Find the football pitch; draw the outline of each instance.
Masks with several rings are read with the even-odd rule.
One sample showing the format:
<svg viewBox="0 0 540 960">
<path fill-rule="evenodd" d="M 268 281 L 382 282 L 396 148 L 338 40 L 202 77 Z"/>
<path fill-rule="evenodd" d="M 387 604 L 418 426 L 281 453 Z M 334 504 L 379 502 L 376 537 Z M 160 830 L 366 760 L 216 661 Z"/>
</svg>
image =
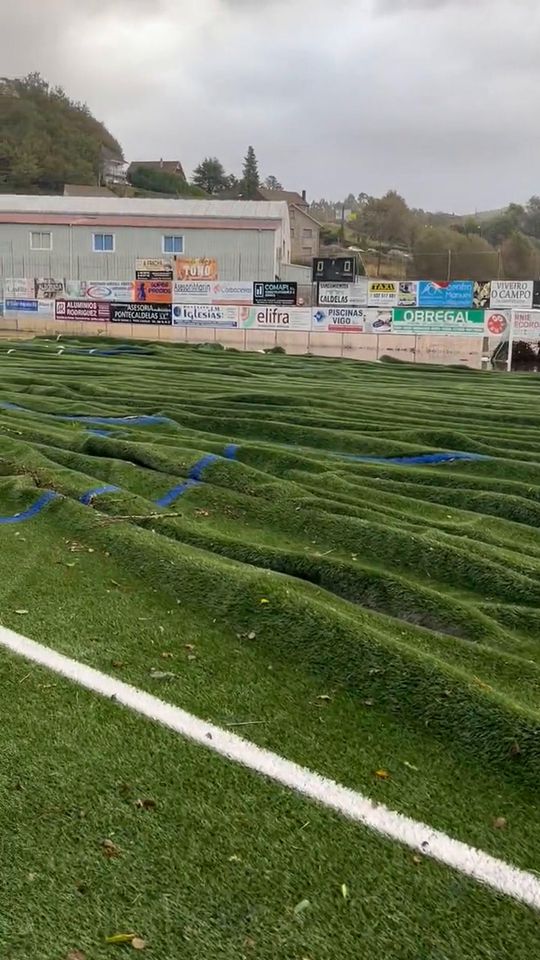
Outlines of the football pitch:
<svg viewBox="0 0 540 960">
<path fill-rule="evenodd" d="M 4 960 L 100 960 L 137 954 L 160 960 L 529 960 L 538 952 L 540 895 L 540 398 L 538 377 L 434 368 L 107 341 L 100 339 L 0 343 L 0 799 L 1 837 L 0 956 Z"/>
</svg>

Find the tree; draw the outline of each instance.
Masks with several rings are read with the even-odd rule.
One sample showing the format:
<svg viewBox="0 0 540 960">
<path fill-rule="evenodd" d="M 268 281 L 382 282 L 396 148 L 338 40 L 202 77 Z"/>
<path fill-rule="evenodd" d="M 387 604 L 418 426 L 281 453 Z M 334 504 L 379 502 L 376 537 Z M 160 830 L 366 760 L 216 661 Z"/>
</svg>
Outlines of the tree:
<svg viewBox="0 0 540 960">
<path fill-rule="evenodd" d="M 380 243 L 410 245 L 414 219 L 404 199 L 395 191 L 388 191 L 386 195 L 380 199 L 369 197 L 363 203 L 356 222 L 359 233 L 367 236 Z"/>
<path fill-rule="evenodd" d="M 482 225 L 482 235 L 493 245 L 498 246 L 515 232 L 523 229 L 526 221 L 526 216 L 524 208 L 520 205 L 512 203 L 504 212 L 490 219 Z M 531 198 L 530 204 L 534 202 L 535 198 Z"/>
<path fill-rule="evenodd" d="M 243 163 L 242 190 L 243 197 L 248 200 L 252 199 L 256 199 L 258 190 L 260 183 L 257 158 L 253 146 L 250 145 Z"/>
<path fill-rule="evenodd" d="M 481 280 L 491 277 L 497 276 L 498 264 L 498 254 L 486 240 L 473 234 L 466 236 L 456 230 L 442 227 L 424 227 L 416 239 L 413 250 L 414 256 L 414 266 L 417 277 L 442 281 L 449 279 L 474 279 Z"/>
<path fill-rule="evenodd" d="M 279 190 L 283 190 L 283 186 L 275 176 L 271 175 L 266 177 L 264 184 L 265 189 L 272 191 Z"/>
<path fill-rule="evenodd" d="M 532 243 L 524 234 L 516 231 L 502 244 L 501 251 L 502 263 L 505 279 L 529 279 L 536 275 L 537 262 L 537 255 Z"/>
<path fill-rule="evenodd" d="M 130 184 L 142 191 L 150 191 L 176 197 L 202 197 L 207 196 L 203 190 L 193 185 L 187 183 L 183 177 L 158 169 L 142 166 L 136 166 L 130 173 Z"/>
<path fill-rule="evenodd" d="M 193 184 L 203 190 L 208 194 L 213 195 L 229 188 L 229 182 L 223 166 L 217 157 L 206 157 L 195 169 L 192 180 Z"/>
<path fill-rule="evenodd" d="M 521 224 L 516 224 L 516 229 L 522 229 L 524 233 L 528 234 L 540 240 L 540 197 L 534 196 L 530 198 L 525 210 L 521 209 L 524 214 Z"/>
</svg>

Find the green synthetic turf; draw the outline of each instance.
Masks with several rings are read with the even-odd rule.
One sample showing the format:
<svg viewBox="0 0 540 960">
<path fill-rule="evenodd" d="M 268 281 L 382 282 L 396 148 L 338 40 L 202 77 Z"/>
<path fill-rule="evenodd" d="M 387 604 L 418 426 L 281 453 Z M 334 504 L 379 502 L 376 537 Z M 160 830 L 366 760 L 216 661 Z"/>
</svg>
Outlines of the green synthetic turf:
<svg viewBox="0 0 540 960">
<path fill-rule="evenodd" d="M 0 398 L 27 410 L 0 410 L 0 517 L 26 509 L 47 489 L 63 495 L 29 522 L 0 527 L 0 622 L 161 697 L 236 732 L 527 870 L 539 869 L 538 789 L 540 766 L 539 628 L 540 405 L 535 377 L 506 377 L 455 370 L 351 363 L 152 346 L 145 357 L 105 357 L 68 351 L 103 347 L 103 340 L 72 342 L 61 357 L 56 342 L 1 346 Z M 455 936 L 446 930 L 450 909 L 433 889 L 435 939 L 427 942 L 409 882 L 394 865 L 371 900 L 372 866 L 362 855 L 355 862 L 364 902 L 378 903 L 378 921 L 367 925 L 365 945 L 355 920 L 338 950 L 328 912 L 318 916 L 315 940 L 300 941 L 273 916 L 252 955 L 300 958 L 378 956 L 441 958 L 521 956 L 533 952 L 532 930 L 525 924 L 521 941 L 509 933 L 497 954 L 496 939 L 467 940 L 472 903 L 458 895 Z M 199 944 L 170 940 L 151 948 L 157 957 L 244 956 L 225 922 L 230 877 L 208 861 L 195 827 L 193 867 L 215 890 L 215 915 Z M 47 675 L 26 705 L 26 688 L 40 672 L 5 658 L 7 671 L 23 672 L 19 702 L 29 728 L 47 714 L 53 740 L 77 736 L 65 729 L 68 699 L 95 702 Z M 414 467 L 346 461 L 338 453 L 398 456 L 443 450 L 479 451 L 492 460 Z M 208 453 L 221 454 L 228 443 L 240 444 L 236 462 L 221 459 L 204 470 L 203 481 L 162 511 L 151 502 L 185 479 L 194 463 Z M 151 413 L 169 416 L 170 425 L 111 427 L 109 439 L 90 434 L 91 425 L 61 421 L 55 415 L 131 416 Z M 1 733 L 2 752 L 23 754 L 30 766 L 47 767 L 47 738 L 30 740 L 13 725 Z M 392 847 L 330 817 L 311 837 L 314 846 L 336 845 L 355 860 L 346 832 L 388 850 Z M 88 755 L 102 772 L 106 739 L 142 723 L 101 705 L 105 729 Z M 146 903 L 141 920 L 158 940 L 164 921 L 159 905 Z M 60 896 L 53 925 L 63 938 L 72 921 L 69 897 Z M 168 856 L 177 857 L 175 820 L 168 815 L 159 823 Z M 118 909 L 114 900 L 91 905 L 87 920 L 98 927 Z M 79 495 L 108 482 L 123 488 L 84 507 Z M 402 942 L 385 930 L 384 918 L 405 911 Z M 33 932 L 46 906 L 40 894 L 27 910 Z M 17 945 L 12 928 L 5 940 L 15 958 L 41 955 Z M 39 856 L 59 860 L 45 831 L 39 842 Z M 172 758 L 165 773 L 169 791 L 178 787 L 178 765 Z M 488 913 L 500 911 L 503 901 L 482 891 Z M 157 898 L 180 897 L 164 876 Z M 51 792 L 60 791 L 62 750 L 56 750 L 57 778 Z M 215 818 L 235 817 L 234 803 L 227 801 Z M 149 759 L 141 746 L 136 764 L 145 772 Z M 160 887 L 153 851 L 146 866 Z M 66 955 L 48 944 L 43 960 Z M 271 881 L 267 896 L 277 905 L 280 891 Z M 21 883 L 27 857 L 12 867 Z M 450 885 L 465 882 L 438 867 Z M 85 937 L 88 958 L 102 955 Z M 377 781 L 377 769 L 389 770 L 389 781 Z M 507 820 L 506 830 L 493 829 L 498 816 Z M 83 717 L 74 718 L 75 726 L 88 733 Z M 267 912 L 258 892 L 255 911 Z M 173 750 L 198 753 L 173 741 Z M 225 764 L 202 758 L 200 767 Z M 47 690 L 59 690 L 56 707 Z M 174 676 L 155 680 L 152 670 Z"/>
</svg>

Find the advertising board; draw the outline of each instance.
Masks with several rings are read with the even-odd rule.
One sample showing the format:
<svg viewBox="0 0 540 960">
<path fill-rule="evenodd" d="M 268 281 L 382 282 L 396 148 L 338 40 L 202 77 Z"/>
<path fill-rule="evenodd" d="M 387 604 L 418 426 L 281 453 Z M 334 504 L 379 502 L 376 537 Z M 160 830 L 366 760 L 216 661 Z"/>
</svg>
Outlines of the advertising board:
<svg viewBox="0 0 540 960">
<path fill-rule="evenodd" d="M 253 285 L 253 304 L 286 305 L 294 306 L 297 302 L 297 282 L 274 281 L 272 282 L 255 282 Z"/>
<path fill-rule="evenodd" d="M 110 304 L 96 301 L 74 300 L 56 300 L 55 307 L 55 316 L 57 320 L 64 320 L 99 321 L 108 322 L 110 319 Z"/>
<path fill-rule="evenodd" d="M 174 263 L 174 278 L 178 280 L 211 280 L 215 281 L 219 279 L 217 259 L 211 258 L 196 258 L 176 257 Z"/>
<path fill-rule="evenodd" d="M 518 280 L 514 281 L 501 280 L 491 281 L 490 300 L 490 308 L 531 308 L 533 303 L 533 296 L 534 286 L 533 281 Z"/>
<path fill-rule="evenodd" d="M 155 325 L 172 325 L 172 304 L 128 303 L 119 303 L 113 302 L 105 305 L 109 308 L 111 322 L 116 323 L 148 324 Z"/>
<path fill-rule="evenodd" d="M 239 308 L 239 317 L 240 327 L 246 329 L 282 329 L 296 331 L 310 331 L 312 322 L 312 312 L 310 308 L 295 308 L 262 306 L 248 308 L 244 307 Z"/>
<path fill-rule="evenodd" d="M 428 280 L 419 280 L 418 285 L 418 306 L 428 308 L 433 307 L 446 308 L 472 308 L 473 302 L 473 281 L 467 280 L 459 280 L 444 282 L 439 282 Z"/>
<path fill-rule="evenodd" d="M 393 310 L 392 332 L 398 334 L 414 334 L 419 335 L 428 334 L 471 336 L 483 336 L 484 330 L 484 310 L 450 309 L 420 309 L 397 309 Z"/>
<path fill-rule="evenodd" d="M 136 259 L 136 280 L 173 280 L 173 266 L 170 260 L 161 258 L 153 259 Z"/>
<path fill-rule="evenodd" d="M 388 281 L 377 280 L 373 281 L 369 281 L 368 290 L 368 306 L 392 307 L 397 306 L 398 298 L 399 284 L 395 281 Z"/>
<path fill-rule="evenodd" d="M 239 328 L 239 314 L 238 307 L 226 305 L 222 306 L 207 304 L 173 304 L 172 310 L 173 324 L 181 326 Z"/>
</svg>

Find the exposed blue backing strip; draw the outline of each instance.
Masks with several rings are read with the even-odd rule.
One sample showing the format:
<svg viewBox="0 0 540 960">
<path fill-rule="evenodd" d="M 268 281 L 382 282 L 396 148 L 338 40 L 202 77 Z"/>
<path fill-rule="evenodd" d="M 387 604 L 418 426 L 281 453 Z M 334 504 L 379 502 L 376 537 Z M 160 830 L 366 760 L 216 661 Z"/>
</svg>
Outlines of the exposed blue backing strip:
<svg viewBox="0 0 540 960">
<path fill-rule="evenodd" d="M 120 491 L 120 487 L 113 485 L 105 485 L 84 493 L 79 499 L 82 504 L 89 505 L 94 497 Z"/>
<path fill-rule="evenodd" d="M 436 453 L 413 456 L 391 457 L 385 457 L 339 454 L 331 454 L 354 462 L 363 462 L 386 463 L 398 465 L 424 465 L 437 464 L 455 461 L 467 461 L 472 462 L 492 459 L 491 457 L 479 454 L 459 452 L 442 452 Z"/>
<path fill-rule="evenodd" d="M 42 511 L 48 504 L 54 500 L 59 498 L 59 494 L 51 491 L 47 491 L 30 507 L 24 511 L 12 516 L 0 517 L 0 525 L 15 524 L 26 521 Z"/>
<path fill-rule="evenodd" d="M 147 426 L 163 425 L 176 426 L 176 422 L 167 417 L 160 415 L 145 415 L 121 417 L 106 417 L 86 415 L 65 415 L 36 411 L 28 409 L 7 401 L 0 401 L 0 408 L 17 411 L 38 416 L 44 416 L 66 422 L 73 422 L 88 423 L 96 425 Z"/>
<path fill-rule="evenodd" d="M 155 501 L 156 506 L 165 508 L 171 505 L 189 489 L 196 486 L 200 485 L 201 481 L 193 479 L 189 479 L 173 488 L 161 498 Z"/>
</svg>

